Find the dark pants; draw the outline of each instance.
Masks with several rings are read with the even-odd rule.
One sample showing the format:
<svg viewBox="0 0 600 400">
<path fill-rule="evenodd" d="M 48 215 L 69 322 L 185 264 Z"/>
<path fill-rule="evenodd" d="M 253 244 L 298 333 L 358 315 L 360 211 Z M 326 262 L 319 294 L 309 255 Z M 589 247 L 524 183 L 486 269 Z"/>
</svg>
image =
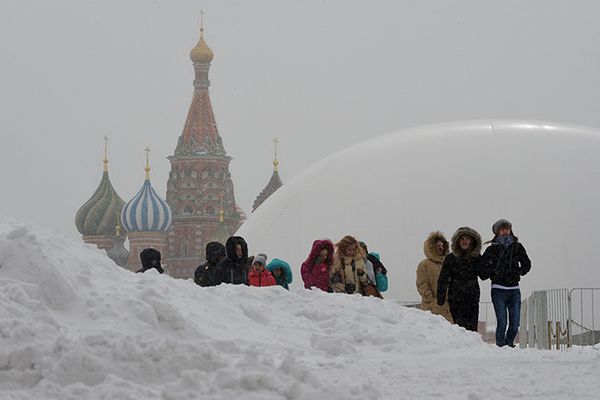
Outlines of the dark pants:
<svg viewBox="0 0 600 400">
<path fill-rule="evenodd" d="M 491 289 L 491 296 L 497 320 L 496 337 L 496 344 L 501 347 L 505 345 L 513 346 L 518 331 L 520 320 L 520 316 L 521 296 L 520 289 L 512 289 L 508 290 L 495 288 Z M 507 327 L 507 312 L 508 314 L 508 330 Z"/>
<path fill-rule="evenodd" d="M 449 302 L 450 313 L 451 313 L 454 323 L 468 330 L 476 332 L 478 323 L 479 303 L 477 302 L 459 302 L 461 303 L 453 302 Z"/>
</svg>

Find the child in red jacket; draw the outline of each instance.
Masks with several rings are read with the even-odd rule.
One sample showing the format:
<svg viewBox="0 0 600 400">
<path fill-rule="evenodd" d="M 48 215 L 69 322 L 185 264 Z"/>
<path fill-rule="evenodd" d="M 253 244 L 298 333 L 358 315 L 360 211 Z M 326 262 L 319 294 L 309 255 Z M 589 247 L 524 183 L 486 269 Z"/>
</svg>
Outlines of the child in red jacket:
<svg viewBox="0 0 600 400">
<path fill-rule="evenodd" d="M 255 257 L 251 268 L 248 274 L 248 281 L 250 286 L 255 286 L 259 287 L 266 286 L 276 286 L 276 280 L 269 271 L 265 268 L 266 264 L 267 258 L 266 254 L 260 253 Z"/>
</svg>

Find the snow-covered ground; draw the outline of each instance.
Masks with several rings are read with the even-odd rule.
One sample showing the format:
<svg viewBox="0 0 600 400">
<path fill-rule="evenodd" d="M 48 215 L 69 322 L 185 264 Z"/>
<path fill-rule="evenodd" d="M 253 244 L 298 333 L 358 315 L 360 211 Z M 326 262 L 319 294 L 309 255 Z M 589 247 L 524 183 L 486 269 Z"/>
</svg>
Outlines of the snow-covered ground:
<svg viewBox="0 0 600 400">
<path fill-rule="evenodd" d="M 73 242 L 58 233 L 10 218 L 0 218 L 0 399 L 322 399 L 505 399 L 509 398 L 568 399 L 600 398 L 600 353 L 593 350 L 549 351 L 502 349 L 483 343 L 478 335 L 448 324 L 440 317 L 400 306 L 397 301 L 300 290 L 288 292 L 280 288 L 255 288 L 227 286 L 200 288 L 191 281 L 177 280 L 156 273 L 134 274 L 119 268 L 94 247 Z"/>
</svg>

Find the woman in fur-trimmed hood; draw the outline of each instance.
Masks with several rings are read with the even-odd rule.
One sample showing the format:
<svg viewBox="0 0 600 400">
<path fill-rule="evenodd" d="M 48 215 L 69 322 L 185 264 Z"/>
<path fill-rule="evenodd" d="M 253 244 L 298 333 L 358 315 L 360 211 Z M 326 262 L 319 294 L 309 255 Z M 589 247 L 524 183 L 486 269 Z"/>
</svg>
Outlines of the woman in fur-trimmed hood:
<svg viewBox="0 0 600 400">
<path fill-rule="evenodd" d="M 445 303 L 447 293 L 449 308 L 453 319 L 456 324 L 468 330 L 477 331 L 480 291 L 478 277 L 483 280 L 487 278 L 484 273 L 481 264 L 481 257 L 482 239 L 478 232 L 468 227 L 461 227 L 454 234 L 451 240 L 451 253 L 445 257 L 438 280 L 437 295 L 437 303 L 440 307 Z"/>
<path fill-rule="evenodd" d="M 436 231 L 429 234 L 423 245 L 423 250 L 426 258 L 419 263 L 416 272 L 416 286 L 418 291 L 422 298 L 421 309 L 426 311 L 430 311 L 434 314 L 441 315 L 452 323 L 452 319 L 447 300 L 442 306 L 438 306 L 437 301 L 437 294 L 438 280 L 442 266 L 443 261 L 449 250 L 449 243 L 441 231 Z"/>
<path fill-rule="evenodd" d="M 322 290 L 328 292 L 330 288 L 330 277 L 329 272 L 333 263 L 334 246 L 330 239 L 326 239 L 322 240 L 314 240 L 311 251 L 308 257 L 303 263 L 301 267 L 301 275 L 306 289 L 310 289 L 314 287 Z"/>
<path fill-rule="evenodd" d="M 353 236 L 347 235 L 342 238 L 336 245 L 336 249 L 334 255 L 332 268 L 330 270 L 330 281 L 333 292 L 340 293 L 347 293 L 349 294 L 360 293 L 360 284 L 364 285 L 367 281 L 367 277 L 365 272 L 364 255 L 358 241 Z"/>
</svg>

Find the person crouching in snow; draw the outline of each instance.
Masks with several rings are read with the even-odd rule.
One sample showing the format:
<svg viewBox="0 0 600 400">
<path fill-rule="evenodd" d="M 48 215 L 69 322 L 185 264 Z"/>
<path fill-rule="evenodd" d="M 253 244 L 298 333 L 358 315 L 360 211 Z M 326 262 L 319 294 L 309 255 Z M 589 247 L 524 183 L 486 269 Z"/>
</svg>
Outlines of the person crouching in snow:
<svg viewBox="0 0 600 400">
<path fill-rule="evenodd" d="M 449 251 L 449 244 L 442 232 L 436 231 L 429 234 L 423 245 L 424 254 L 426 258 L 419 263 L 416 272 L 416 288 L 422 298 L 421 306 L 421 310 L 428 311 L 434 314 L 442 316 L 452 323 L 452 319 L 447 300 L 441 307 L 437 303 L 437 294 L 438 280 L 444 259 Z"/>
<path fill-rule="evenodd" d="M 268 271 L 272 274 L 275 279 L 277 285 L 281 286 L 288 290 L 289 290 L 289 285 L 293 279 L 292 273 L 290 265 L 286 262 L 278 258 L 274 258 L 271 262 L 268 263 L 266 267 Z"/>
<path fill-rule="evenodd" d="M 477 331 L 480 293 L 478 278 L 486 279 L 480 263 L 481 259 L 480 253 L 482 245 L 481 236 L 474 230 L 468 227 L 461 227 L 454 234 L 451 241 L 451 253 L 445 257 L 438 280 L 437 295 L 437 306 L 443 306 L 445 302 L 447 293 L 449 308 L 453 319 L 456 324 L 468 330 Z"/>
<path fill-rule="evenodd" d="M 250 286 L 262 287 L 265 286 L 274 286 L 277 284 L 274 277 L 272 275 L 265 267 L 266 262 L 267 258 L 266 254 L 260 253 L 254 257 L 252 267 L 248 274 L 248 281 Z"/>
<path fill-rule="evenodd" d="M 493 224 L 492 229 L 494 236 L 489 247 L 485 251 L 481 261 L 491 278 L 491 297 L 497 319 L 496 338 L 496 344 L 500 347 L 507 345 L 513 348 L 515 338 L 519 328 L 520 318 L 521 293 L 519 286 L 520 277 L 525 275 L 531 270 L 531 262 L 524 247 L 512 231 L 512 225 L 508 220 L 502 219 Z M 508 314 L 508 330 L 507 327 L 507 312 Z"/>
<path fill-rule="evenodd" d="M 307 289 L 317 288 L 326 292 L 330 291 L 329 276 L 329 272 L 332 266 L 333 262 L 334 247 L 332 242 L 327 239 L 322 240 L 314 240 L 311 251 L 308 257 L 303 263 L 301 267 L 301 275 L 304 282 L 304 287 Z"/>
<path fill-rule="evenodd" d="M 365 272 L 365 268 L 362 251 L 357 240 L 353 236 L 347 235 L 342 238 L 337 244 L 333 259 L 333 265 L 330 271 L 330 282 L 334 293 L 345 293 L 349 294 L 360 293 L 360 286 L 367 284 L 367 276 Z"/>
<path fill-rule="evenodd" d="M 140 257 L 142 266 L 143 267 L 139 270 L 135 272 L 139 273 L 143 273 L 148 270 L 153 268 L 157 270 L 161 274 L 165 273 L 163 268 L 162 268 L 160 263 L 161 259 L 161 253 L 157 250 L 153 248 L 146 248 L 140 253 Z"/>
</svg>

